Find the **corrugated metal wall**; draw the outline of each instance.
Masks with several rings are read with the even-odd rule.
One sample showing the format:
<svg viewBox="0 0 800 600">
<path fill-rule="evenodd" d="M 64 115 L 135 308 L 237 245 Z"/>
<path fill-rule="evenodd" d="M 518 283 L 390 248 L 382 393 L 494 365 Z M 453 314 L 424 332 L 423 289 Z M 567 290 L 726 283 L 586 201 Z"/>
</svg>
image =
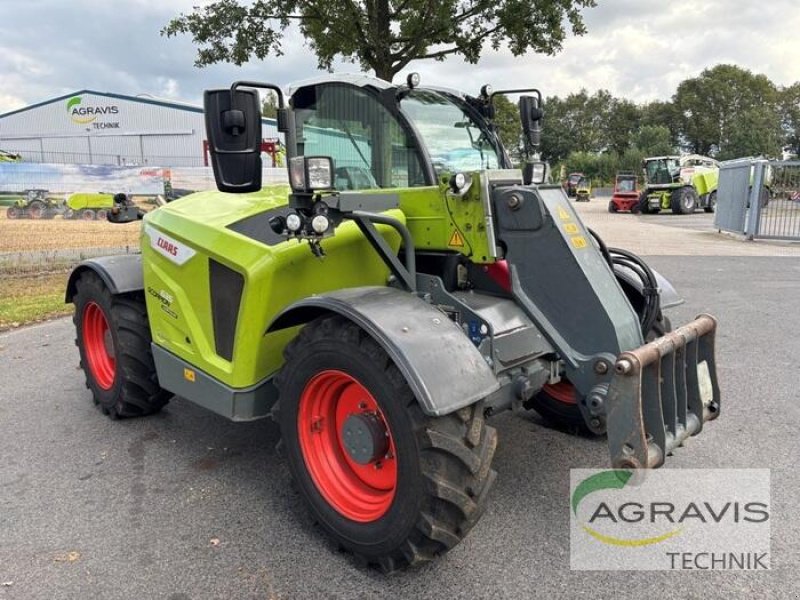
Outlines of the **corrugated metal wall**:
<svg viewBox="0 0 800 600">
<path fill-rule="evenodd" d="M 27 109 L 0 116 L 0 149 L 21 154 L 24 161 L 33 162 L 192 167 L 204 165 L 203 142 L 206 138 L 203 114 L 201 108 L 173 104 L 146 98 L 134 98 L 111 94 L 107 95 L 86 92 L 45 102 Z M 273 121 L 263 125 L 263 138 L 268 139 L 280 138 Z"/>
</svg>

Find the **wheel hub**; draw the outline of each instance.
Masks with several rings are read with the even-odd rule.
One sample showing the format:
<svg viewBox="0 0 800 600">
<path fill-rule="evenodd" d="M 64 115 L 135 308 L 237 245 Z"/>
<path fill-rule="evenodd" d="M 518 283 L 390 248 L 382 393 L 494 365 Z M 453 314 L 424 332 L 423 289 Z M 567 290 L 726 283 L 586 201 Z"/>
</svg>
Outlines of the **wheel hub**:
<svg viewBox="0 0 800 600">
<path fill-rule="evenodd" d="M 389 449 L 388 433 L 382 420 L 375 413 L 356 413 L 347 417 L 342 426 L 341 433 L 341 438 L 344 449 L 352 460 L 358 464 L 365 465 L 379 460 L 385 456 Z"/>
</svg>

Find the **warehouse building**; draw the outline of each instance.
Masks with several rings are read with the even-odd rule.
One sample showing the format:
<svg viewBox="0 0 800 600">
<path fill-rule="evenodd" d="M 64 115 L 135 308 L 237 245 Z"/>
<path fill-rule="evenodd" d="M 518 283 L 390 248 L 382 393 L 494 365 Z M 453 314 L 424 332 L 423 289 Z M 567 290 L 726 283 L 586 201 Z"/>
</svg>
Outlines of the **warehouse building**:
<svg viewBox="0 0 800 600">
<path fill-rule="evenodd" d="M 147 165 L 165 167 L 198 167 L 208 165 L 208 156 L 203 109 L 196 106 L 144 96 L 131 96 L 83 90 L 0 115 L 0 150 L 20 155 L 24 162 L 118 165 Z M 269 166 L 271 157 L 275 159 L 279 136 L 274 119 L 263 119 L 264 165 Z"/>
</svg>

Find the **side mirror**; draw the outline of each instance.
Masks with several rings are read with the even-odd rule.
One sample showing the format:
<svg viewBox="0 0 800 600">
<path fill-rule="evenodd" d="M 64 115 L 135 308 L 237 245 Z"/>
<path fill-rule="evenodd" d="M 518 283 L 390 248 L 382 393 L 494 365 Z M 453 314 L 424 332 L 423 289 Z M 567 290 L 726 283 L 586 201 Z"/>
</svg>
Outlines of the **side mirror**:
<svg viewBox="0 0 800 600">
<path fill-rule="evenodd" d="M 530 148 L 536 148 L 540 145 L 541 137 L 541 121 L 543 116 L 543 112 L 541 108 L 541 96 L 521 96 L 519 100 L 519 109 L 522 128 L 526 144 Z"/>
<path fill-rule="evenodd" d="M 204 95 L 204 106 L 206 126 L 212 165 L 217 188 L 222 192 L 243 193 L 258 191 L 261 187 L 262 170 L 261 166 L 260 147 L 262 135 L 260 106 L 258 91 L 251 89 L 207 90 Z"/>
</svg>

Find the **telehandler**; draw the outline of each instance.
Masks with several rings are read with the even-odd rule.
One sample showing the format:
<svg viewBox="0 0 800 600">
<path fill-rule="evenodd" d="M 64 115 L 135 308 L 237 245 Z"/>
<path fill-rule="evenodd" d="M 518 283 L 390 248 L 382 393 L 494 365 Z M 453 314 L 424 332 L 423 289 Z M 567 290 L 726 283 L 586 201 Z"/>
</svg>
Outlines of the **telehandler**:
<svg viewBox="0 0 800 600">
<path fill-rule="evenodd" d="M 508 408 L 534 409 L 558 425 L 577 426 L 607 437 L 611 465 L 618 468 L 655 468 L 720 412 L 720 399 L 714 356 L 715 319 L 707 314 L 672 331 L 661 310 L 681 302 L 671 285 L 632 253 L 610 248 L 584 226 L 559 185 L 538 185 L 543 165 L 527 160 L 522 170 L 514 169 L 493 123 L 493 97 L 517 93 L 528 156 L 539 144 L 543 113 L 541 94 L 536 89 L 493 91 L 485 85 L 476 96 L 421 85 L 414 74 L 401 86 L 363 76 L 327 76 L 295 84 L 287 93 L 269 83 L 245 82 L 205 93 L 206 124 L 218 191 L 194 193 L 144 214 L 134 206 L 115 204 L 107 218 L 118 223 L 143 218 L 141 254 L 91 259 L 79 265 L 69 278 L 65 301 L 72 303 L 82 366 L 95 403 L 110 417 L 133 417 L 158 412 L 175 394 L 238 422 L 270 416 L 279 422 L 289 468 L 311 513 L 338 545 L 387 571 L 432 560 L 460 542 L 483 514 L 496 473 L 490 468 L 498 437 L 487 418 Z M 279 102 L 277 122 L 286 142 L 290 186 L 261 186 L 259 88 L 275 91 Z"/>
</svg>

